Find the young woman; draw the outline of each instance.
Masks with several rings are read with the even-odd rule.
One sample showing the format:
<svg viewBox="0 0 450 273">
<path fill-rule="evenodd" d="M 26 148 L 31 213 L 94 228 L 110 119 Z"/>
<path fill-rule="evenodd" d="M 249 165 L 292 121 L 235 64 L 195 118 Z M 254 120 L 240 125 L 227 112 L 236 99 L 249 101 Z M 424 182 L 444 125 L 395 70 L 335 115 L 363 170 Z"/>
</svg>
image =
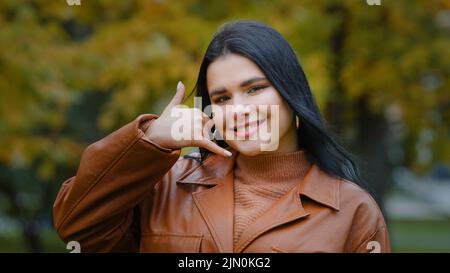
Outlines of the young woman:
<svg viewBox="0 0 450 273">
<path fill-rule="evenodd" d="M 54 205 L 54 226 L 64 241 L 78 241 L 83 252 L 128 251 L 155 252 L 390 252 L 390 245 L 386 225 L 379 208 L 369 194 L 358 186 L 358 172 L 350 156 L 332 137 L 325 127 L 301 66 L 287 41 L 274 29 L 255 21 L 237 21 L 225 25 L 214 37 L 207 50 L 200 68 L 196 89 L 202 100 L 202 110 L 184 108 L 179 105 L 184 99 L 185 89 L 182 83 L 178 84 L 176 94 L 161 115 L 146 114 L 85 149 L 76 175 L 63 183 Z M 180 157 L 180 149 L 189 146 L 200 147 L 200 153 Z M 187 125 L 182 129 L 185 137 L 181 138 L 174 136 L 176 124 Z M 263 138 L 262 128 L 266 128 L 269 137 Z M 205 114 L 207 108 L 212 108 L 213 116 Z M 211 139 L 209 129 L 213 129 L 215 138 Z"/>
</svg>

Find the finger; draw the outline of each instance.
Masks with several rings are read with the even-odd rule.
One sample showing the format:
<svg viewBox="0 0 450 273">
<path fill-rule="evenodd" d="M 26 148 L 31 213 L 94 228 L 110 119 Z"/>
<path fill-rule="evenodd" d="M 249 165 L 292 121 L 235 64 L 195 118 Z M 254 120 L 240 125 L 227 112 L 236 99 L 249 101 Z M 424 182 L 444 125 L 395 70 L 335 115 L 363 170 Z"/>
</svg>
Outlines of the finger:
<svg viewBox="0 0 450 273">
<path fill-rule="evenodd" d="M 203 122 L 205 122 L 205 123 L 209 121 L 210 120 L 212 119 L 205 113 L 201 111 L 202 115 Z"/>
<path fill-rule="evenodd" d="M 210 125 L 212 123 L 213 126 L 214 124 L 214 120 L 212 119 L 207 115 L 203 112 L 201 112 L 202 114 L 202 123 L 206 125 Z M 212 127 L 211 125 L 210 127 Z"/>
<path fill-rule="evenodd" d="M 214 136 L 212 132 L 211 133 L 212 128 L 215 124 L 213 120 L 211 119 L 207 119 L 209 120 L 204 119 L 204 123 L 202 135 L 206 138 L 207 138 L 211 140 L 215 137 Z"/>
<path fill-rule="evenodd" d="M 232 153 L 227 150 L 222 148 L 215 143 L 209 140 L 205 139 L 201 140 L 198 140 L 196 144 L 200 147 L 206 148 L 207 149 L 212 152 L 222 156 L 231 157 L 232 155 Z"/>
<path fill-rule="evenodd" d="M 166 109 L 169 109 L 173 107 L 182 103 L 185 95 L 185 87 L 184 85 L 180 80 L 177 85 L 177 90 L 174 96 L 170 102 L 166 107 Z"/>
<path fill-rule="evenodd" d="M 194 128 L 198 130 L 195 132 L 200 132 L 201 139 L 206 138 L 211 139 L 210 134 L 211 136 L 211 129 L 214 125 L 214 122 L 209 116 L 199 109 L 193 107 L 192 112 L 193 110 L 194 122 Z"/>
<path fill-rule="evenodd" d="M 217 129 L 217 125 L 214 120 L 214 119 L 211 118 L 203 112 L 202 113 L 202 121 L 204 125 L 203 126 L 203 136 L 204 136 L 211 140 L 215 137 L 211 131 L 214 126 L 216 126 L 216 131 Z"/>
<path fill-rule="evenodd" d="M 211 120 L 209 116 L 199 109 L 197 108 L 191 108 L 191 109 L 193 112 L 193 117 L 197 120 L 195 121 L 205 123 L 208 122 L 210 120 Z"/>
</svg>

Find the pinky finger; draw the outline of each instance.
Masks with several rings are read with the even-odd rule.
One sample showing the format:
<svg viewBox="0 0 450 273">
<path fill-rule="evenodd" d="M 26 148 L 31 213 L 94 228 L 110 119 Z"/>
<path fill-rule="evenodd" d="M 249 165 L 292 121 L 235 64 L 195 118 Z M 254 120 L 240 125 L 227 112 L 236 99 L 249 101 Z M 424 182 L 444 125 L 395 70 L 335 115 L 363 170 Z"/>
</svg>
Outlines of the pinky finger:
<svg viewBox="0 0 450 273">
<path fill-rule="evenodd" d="M 209 150 L 210 151 L 223 156 L 230 157 L 232 156 L 232 153 L 229 151 L 223 148 L 222 148 L 215 143 L 210 140 L 206 139 L 204 139 L 198 141 L 198 145 Z"/>
</svg>

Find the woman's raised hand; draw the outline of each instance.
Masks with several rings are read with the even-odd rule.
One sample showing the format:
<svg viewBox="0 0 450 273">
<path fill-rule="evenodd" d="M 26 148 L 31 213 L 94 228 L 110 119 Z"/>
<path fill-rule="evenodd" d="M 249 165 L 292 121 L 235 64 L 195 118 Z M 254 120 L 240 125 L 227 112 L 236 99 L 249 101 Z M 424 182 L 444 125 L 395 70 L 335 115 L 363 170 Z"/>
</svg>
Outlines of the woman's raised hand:
<svg viewBox="0 0 450 273">
<path fill-rule="evenodd" d="M 171 149 L 179 149 L 185 147 L 200 147 L 208 149 L 210 151 L 223 156 L 231 156 L 231 152 L 219 146 L 209 139 L 209 132 L 214 123 L 208 116 L 199 109 L 195 108 L 188 108 L 181 104 L 185 95 L 185 88 L 181 80 L 178 84 L 176 93 L 170 102 L 165 108 L 160 116 L 151 123 L 145 133 L 147 138 L 155 142 L 160 146 Z M 182 127 L 183 132 L 180 134 L 179 127 Z"/>
</svg>

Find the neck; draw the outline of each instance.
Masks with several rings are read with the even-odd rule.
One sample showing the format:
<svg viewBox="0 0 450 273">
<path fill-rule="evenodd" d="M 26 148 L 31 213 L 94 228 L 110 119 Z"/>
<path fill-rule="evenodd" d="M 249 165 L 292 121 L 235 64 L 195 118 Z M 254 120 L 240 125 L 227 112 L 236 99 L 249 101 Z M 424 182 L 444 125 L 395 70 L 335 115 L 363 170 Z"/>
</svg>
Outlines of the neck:
<svg viewBox="0 0 450 273">
<path fill-rule="evenodd" d="M 236 161 L 236 166 L 240 172 L 246 173 L 255 178 L 254 181 L 284 181 L 303 177 L 309 169 L 311 165 L 307 158 L 306 154 L 302 149 L 297 151 L 284 153 L 280 152 L 268 154 L 262 154 L 255 156 L 248 156 L 241 154 L 238 155 Z"/>
</svg>

